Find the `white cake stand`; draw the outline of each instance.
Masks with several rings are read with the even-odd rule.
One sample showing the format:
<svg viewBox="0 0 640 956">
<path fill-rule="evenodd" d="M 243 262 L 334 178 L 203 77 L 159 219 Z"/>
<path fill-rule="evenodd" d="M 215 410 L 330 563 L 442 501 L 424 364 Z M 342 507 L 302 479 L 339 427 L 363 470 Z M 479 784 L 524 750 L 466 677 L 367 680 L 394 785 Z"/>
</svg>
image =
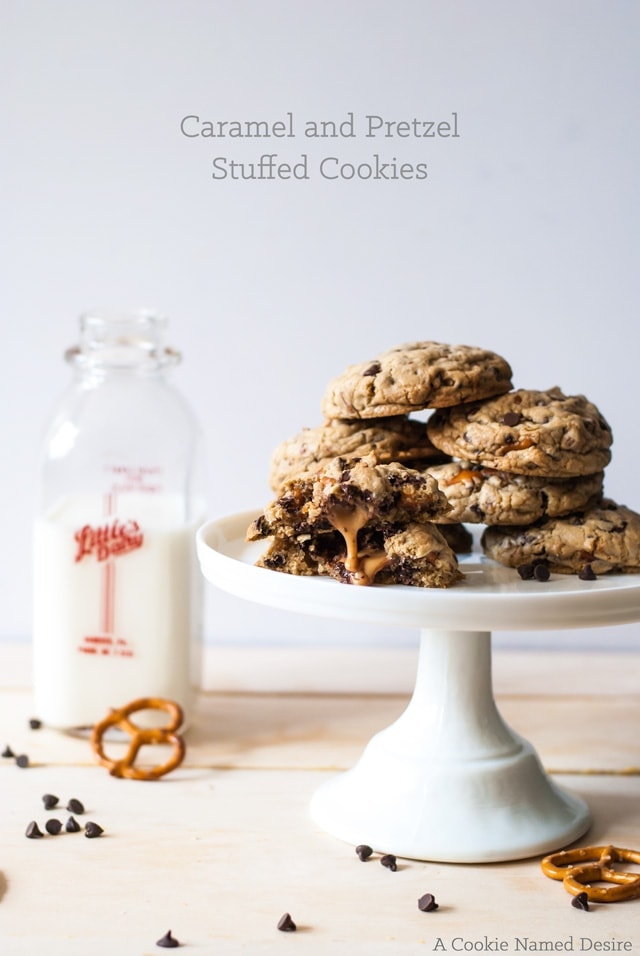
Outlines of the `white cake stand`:
<svg viewBox="0 0 640 956">
<path fill-rule="evenodd" d="M 355 767 L 320 786 L 311 802 L 311 816 L 320 827 L 349 844 L 368 843 L 374 850 L 412 859 L 465 863 L 514 860 L 558 850 L 583 834 L 590 825 L 590 811 L 582 799 L 558 787 L 544 769 L 534 748 L 506 725 L 496 707 L 491 678 L 491 631 L 579 628 L 640 621 L 640 575 L 616 575 L 585 582 L 572 575 L 552 575 L 548 582 L 522 581 L 516 573 L 476 554 L 460 559 L 465 580 L 449 589 L 427 589 L 398 586 L 362 587 L 345 585 L 324 577 L 299 577 L 259 568 L 253 564 L 265 548 L 264 542 L 245 543 L 245 531 L 258 512 L 245 512 L 207 523 L 197 533 L 198 558 L 205 578 L 224 591 L 252 601 L 290 611 L 362 622 L 385 623 L 422 629 L 415 691 L 407 708 L 397 721 L 373 737 Z"/>
</svg>

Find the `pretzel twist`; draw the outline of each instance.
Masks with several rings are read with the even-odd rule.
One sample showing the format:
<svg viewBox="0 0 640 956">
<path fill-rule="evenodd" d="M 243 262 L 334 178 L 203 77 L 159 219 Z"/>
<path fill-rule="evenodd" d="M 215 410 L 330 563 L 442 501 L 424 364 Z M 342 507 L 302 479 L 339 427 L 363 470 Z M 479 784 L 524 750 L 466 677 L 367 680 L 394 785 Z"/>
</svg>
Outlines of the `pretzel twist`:
<svg viewBox="0 0 640 956">
<path fill-rule="evenodd" d="M 184 720 L 182 708 L 175 702 L 160 698 L 149 697 L 135 700 L 125 706 L 111 710 L 107 716 L 94 725 L 91 736 L 91 745 L 99 763 L 107 768 L 112 776 L 140 780 L 155 780 L 176 768 L 183 760 L 186 750 L 183 738 L 177 733 Z M 143 745 L 172 744 L 173 750 L 165 763 L 151 767 L 139 767 L 134 764 L 139 751 Z M 125 754 L 121 759 L 111 759 L 104 753 L 103 736 L 111 728 L 119 728 L 132 739 Z M 169 714 L 169 722 L 162 726 L 151 728 L 143 728 L 130 719 L 130 715 L 141 710 L 159 710 Z"/>
<path fill-rule="evenodd" d="M 562 881 L 566 890 L 573 895 L 585 892 L 590 901 L 603 902 L 623 901 L 640 897 L 640 873 L 623 871 L 614 869 L 613 864 L 621 861 L 640 863 L 640 851 L 608 846 L 589 846 L 550 854 L 541 861 L 541 867 L 546 876 L 552 879 Z M 606 886 L 592 886 L 592 882 L 611 884 Z"/>
</svg>

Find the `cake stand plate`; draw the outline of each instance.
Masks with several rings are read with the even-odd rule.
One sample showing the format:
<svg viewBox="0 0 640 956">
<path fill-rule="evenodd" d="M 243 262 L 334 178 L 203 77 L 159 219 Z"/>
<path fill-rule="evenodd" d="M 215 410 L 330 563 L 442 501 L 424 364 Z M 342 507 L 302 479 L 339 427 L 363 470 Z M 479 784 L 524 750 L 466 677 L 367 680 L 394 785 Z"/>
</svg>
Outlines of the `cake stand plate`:
<svg viewBox="0 0 640 956">
<path fill-rule="evenodd" d="M 266 543 L 245 541 L 246 529 L 259 512 L 249 511 L 208 522 L 197 532 L 197 551 L 203 577 L 224 591 L 261 604 L 295 612 L 360 622 L 420 628 L 421 638 L 415 688 L 405 712 L 392 725 L 374 736 L 353 768 L 324 783 L 312 797 L 311 816 L 320 827 L 349 844 L 368 843 L 374 850 L 412 859 L 466 863 L 505 861 L 551 852 L 577 839 L 590 827 L 590 810 L 581 798 L 557 786 L 544 769 L 534 747 L 505 724 L 494 701 L 491 671 L 491 634 L 493 630 L 553 630 L 622 624 L 640 620 L 640 574 L 616 575 L 585 582 L 572 575 L 551 575 L 549 582 L 522 581 L 515 572 L 477 554 L 460 557 L 465 580 L 448 589 L 426 589 L 401 586 L 367 587 L 349 586 L 324 577 L 298 577 L 254 566 Z"/>
</svg>

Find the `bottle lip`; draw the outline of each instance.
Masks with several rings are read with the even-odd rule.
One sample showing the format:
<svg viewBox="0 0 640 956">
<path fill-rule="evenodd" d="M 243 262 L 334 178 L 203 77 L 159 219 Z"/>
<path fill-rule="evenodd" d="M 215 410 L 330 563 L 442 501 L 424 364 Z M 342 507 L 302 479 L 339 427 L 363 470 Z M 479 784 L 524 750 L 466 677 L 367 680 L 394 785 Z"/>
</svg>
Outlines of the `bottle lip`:
<svg viewBox="0 0 640 956">
<path fill-rule="evenodd" d="M 132 312 L 112 313 L 101 311 L 85 312 L 80 317 L 80 343 L 66 350 L 65 359 L 71 364 L 79 368 L 96 367 L 135 368 L 143 367 L 155 369 L 179 364 L 181 357 L 180 352 L 164 345 L 164 336 L 168 323 L 167 317 L 153 310 L 142 309 Z"/>
</svg>

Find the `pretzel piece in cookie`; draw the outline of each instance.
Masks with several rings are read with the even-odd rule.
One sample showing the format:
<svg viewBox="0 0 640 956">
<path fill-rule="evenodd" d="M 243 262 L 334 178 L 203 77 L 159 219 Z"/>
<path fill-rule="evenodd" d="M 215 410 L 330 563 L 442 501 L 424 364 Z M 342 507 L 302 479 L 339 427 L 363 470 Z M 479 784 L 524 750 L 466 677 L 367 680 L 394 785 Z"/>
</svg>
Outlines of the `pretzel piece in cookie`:
<svg viewBox="0 0 640 956">
<path fill-rule="evenodd" d="M 186 749 L 184 741 L 178 732 L 184 720 L 183 711 L 178 703 L 161 698 L 148 697 L 138 699 L 122 707 L 114 709 L 93 727 L 91 738 L 91 746 L 99 763 L 107 768 L 112 776 L 140 780 L 155 780 L 175 769 L 183 760 Z M 149 767 L 136 766 L 136 759 L 141 746 L 171 744 L 172 748 L 170 756 L 164 763 Z M 126 754 L 121 759 L 112 759 L 107 756 L 104 749 L 104 735 L 112 728 L 119 729 L 131 738 Z M 142 727 L 129 718 L 133 713 L 148 710 L 166 712 L 169 716 L 169 720 L 166 724 L 156 727 Z"/>
</svg>

